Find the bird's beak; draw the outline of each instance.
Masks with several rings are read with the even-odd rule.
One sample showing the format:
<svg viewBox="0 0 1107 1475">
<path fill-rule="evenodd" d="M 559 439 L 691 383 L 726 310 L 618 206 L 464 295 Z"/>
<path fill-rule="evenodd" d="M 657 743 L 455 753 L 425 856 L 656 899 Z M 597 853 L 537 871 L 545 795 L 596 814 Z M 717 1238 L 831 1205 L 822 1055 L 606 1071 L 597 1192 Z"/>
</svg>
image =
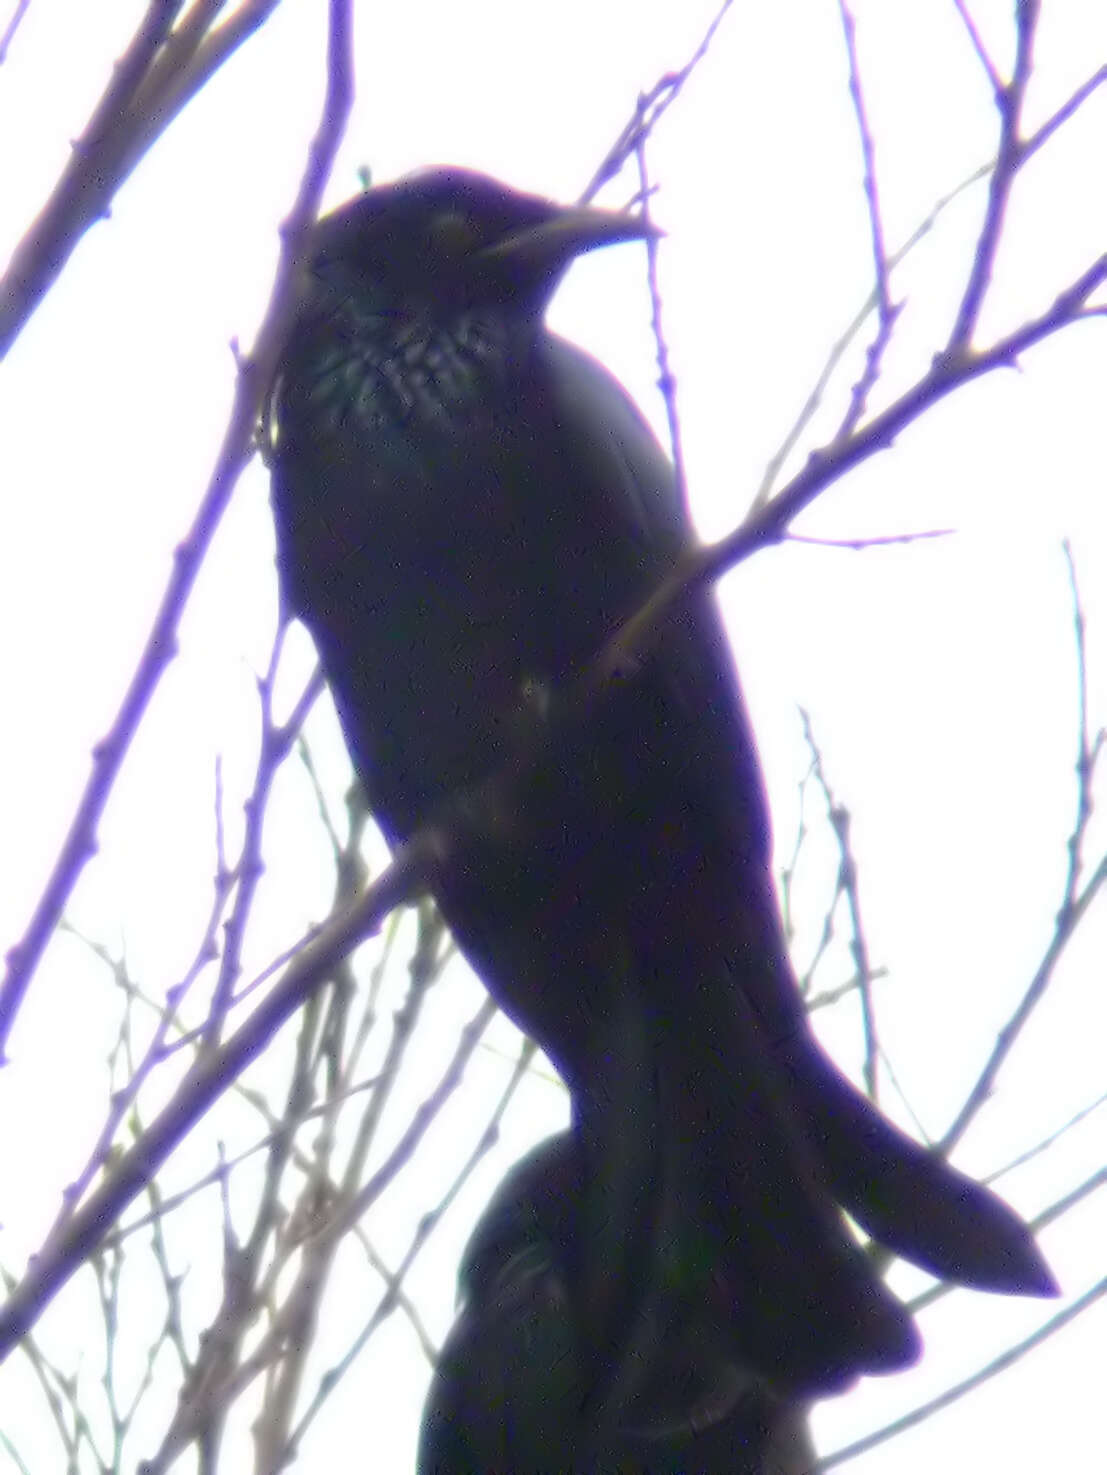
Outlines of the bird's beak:
<svg viewBox="0 0 1107 1475">
<path fill-rule="evenodd" d="M 475 253 L 476 260 L 521 264 L 537 274 L 559 270 L 575 257 L 587 251 L 609 244 L 638 239 L 656 239 L 665 233 L 643 216 L 584 207 L 568 207 L 551 216 L 548 220 L 515 231 Z"/>
</svg>

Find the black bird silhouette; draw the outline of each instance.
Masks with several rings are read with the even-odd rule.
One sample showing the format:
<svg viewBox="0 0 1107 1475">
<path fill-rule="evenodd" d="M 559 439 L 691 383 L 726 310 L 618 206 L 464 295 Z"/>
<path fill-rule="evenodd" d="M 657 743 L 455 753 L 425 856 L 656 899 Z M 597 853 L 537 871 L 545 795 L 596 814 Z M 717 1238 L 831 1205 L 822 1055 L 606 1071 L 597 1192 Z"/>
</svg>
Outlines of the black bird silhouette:
<svg viewBox="0 0 1107 1475">
<path fill-rule="evenodd" d="M 582 251 L 647 234 L 632 216 L 560 206 L 462 170 L 439 170 L 371 190 L 318 225 L 308 288 L 280 362 L 269 417 L 279 565 L 286 602 L 315 638 L 354 762 L 385 835 L 394 843 L 445 814 L 469 842 L 438 882 L 437 899 L 462 949 L 499 1002 L 548 1052 L 571 1088 L 590 1193 L 608 1176 L 622 1181 L 606 1264 L 584 1253 L 575 1275 L 599 1287 L 585 1333 L 597 1377 L 609 1351 L 608 1395 L 636 1360 L 622 1353 L 660 1278 L 678 1278 L 685 1302 L 709 1301 L 736 1359 L 789 1395 L 817 1392 L 912 1361 L 919 1348 L 913 1322 L 872 1272 L 841 1217 L 840 1205 L 877 1239 L 937 1275 L 994 1291 L 1049 1295 L 1056 1287 L 1026 1228 L 999 1199 L 950 1168 L 885 1120 L 824 1055 L 810 1031 L 786 953 L 771 882 L 769 821 L 755 745 L 711 593 L 684 600 L 654 645 L 582 722 L 563 721 L 566 683 L 670 570 L 692 539 L 667 458 L 621 386 L 595 360 L 547 331 L 543 312 L 566 266 Z M 609 1078 L 610 1025 L 632 998 L 648 1088 Z M 550 722 L 559 736 L 509 790 L 460 801 L 518 756 L 521 734 Z M 625 1142 L 640 1103 L 640 1141 Z"/>
<path fill-rule="evenodd" d="M 808 1475 L 816 1461 L 807 1426 L 808 1403 L 783 1396 L 736 1353 L 733 1298 L 723 1261 L 705 1276 L 695 1263 L 701 1250 L 679 1172 L 670 1174 L 654 1142 L 663 1142 L 651 1036 L 631 975 L 605 989 L 605 1013 L 592 1021 L 591 1041 L 606 1087 L 603 1108 L 587 1100 L 572 1129 L 539 1145 L 510 1171 L 487 1207 L 461 1259 L 462 1308 L 440 1356 L 424 1412 L 417 1468 L 419 1475 L 482 1475 L 488 1471 L 639 1475 Z M 645 1288 L 644 1296 L 619 1299 L 619 1284 Z M 649 1193 L 658 1179 L 668 1179 L 676 1193 Z M 620 1308 L 624 1316 L 615 1344 L 607 1335 Z"/>
<path fill-rule="evenodd" d="M 417 1468 L 421 1475 L 483 1475 L 490 1471 L 619 1471 L 621 1475 L 808 1475 L 816 1461 L 807 1428 L 807 1405 L 783 1400 L 756 1373 L 736 1359 L 726 1321 L 711 1302 L 674 1305 L 639 1384 L 617 1421 L 601 1431 L 589 1424 L 588 1365 L 582 1365 L 574 1292 L 579 1244 L 589 1234 L 581 1221 L 587 1202 L 582 1156 L 572 1133 L 565 1133 L 538 1146 L 512 1169 L 495 1194 L 461 1259 L 463 1307 L 441 1353 L 426 1405 Z"/>
</svg>

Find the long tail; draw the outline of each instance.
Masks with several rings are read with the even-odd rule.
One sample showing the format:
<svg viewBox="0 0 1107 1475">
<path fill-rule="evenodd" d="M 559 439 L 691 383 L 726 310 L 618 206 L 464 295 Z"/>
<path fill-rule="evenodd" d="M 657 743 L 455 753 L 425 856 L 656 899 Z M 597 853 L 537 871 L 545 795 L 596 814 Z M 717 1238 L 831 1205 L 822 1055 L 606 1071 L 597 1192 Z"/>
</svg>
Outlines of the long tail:
<svg viewBox="0 0 1107 1475">
<path fill-rule="evenodd" d="M 997 1195 L 968 1178 L 886 1120 L 821 1051 L 810 1036 L 796 1037 L 781 1051 L 795 1092 L 809 1120 L 811 1137 L 823 1163 L 832 1191 L 846 1210 L 878 1241 L 936 1276 L 991 1292 L 1044 1296 L 1058 1295 L 1059 1289 L 1027 1226 Z"/>
<path fill-rule="evenodd" d="M 671 1287 L 687 1276 L 688 1294 L 707 1298 L 738 1356 L 791 1396 L 841 1390 L 861 1373 L 888 1373 L 915 1361 L 921 1346 L 910 1315 L 880 1280 L 841 1219 L 829 1175 L 807 1126 L 803 1105 L 792 1098 L 787 1072 L 781 1070 L 740 993 L 719 987 L 710 974 L 686 995 L 685 1027 L 677 1030 L 655 1019 L 661 1118 L 666 1141 L 662 1148 L 670 1216 L 661 1255 Z"/>
</svg>

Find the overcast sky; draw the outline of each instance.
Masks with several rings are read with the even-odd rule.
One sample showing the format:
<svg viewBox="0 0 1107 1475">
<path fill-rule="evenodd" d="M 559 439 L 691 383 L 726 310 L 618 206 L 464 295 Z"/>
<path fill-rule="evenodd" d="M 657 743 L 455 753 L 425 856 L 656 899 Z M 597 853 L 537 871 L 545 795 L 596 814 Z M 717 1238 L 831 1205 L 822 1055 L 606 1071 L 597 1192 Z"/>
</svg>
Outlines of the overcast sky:
<svg viewBox="0 0 1107 1475">
<path fill-rule="evenodd" d="M 1103 395 L 1107 325 L 1079 326 L 945 403 L 815 505 L 798 530 L 835 540 L 951 528 L 953 536 L 859 552 L 794 545 L 759 555 L 728 576 L 721 589 L 772 792 L 781 862 L 793 845 L 805 755 L 797 705 L 810 711 L 836 795 L 851 809 L 871 958 L 888 973 L 876 988 L 882 1039 L 912 1111 L 934 1137 L 948 1125 L 1048 943 L 1061 892 L 1076 801 L 1077 684 L 1071 596 L 1060 540 L 1071 539 L 1088 623 L 1090 723 L 1107 722 L 1107 606 Z M 19 938 L 87 775 L 90 747 L 109 725 L 213 459 L 233 391 L 232 338 L 249 343 L 268 292 L 280 220 L 293 196 L 321 98 L 322 6 L 291 0 L 171 130 L 75 254 L 2 370 L 0 638 L 0 942 Z M 701 70 L 659 130 L 651 155 L 664 242 L 662 280 L 695 516 L 709 537 L 738 523 L 827 357 L 871 289 L 868 228 L 837 8 L 830 0 L 737 1 Z M 694 0 L 563 0 L 556 6 L 433 1 L 357 9 L 358 100 L 327 201 L 353 194 L 363 164 L 380 180 L 430 162 L 461 162 L 562 199 L 578 195 L 644 89 L 691 54 L 715 6 Z M 255 465 L 242 480 L 182 627 L 180 654 L 159 692 L 104 821 L 101 850 L 73 899 L 71 917 L 88 935 L 125 950 L 134 972 L 157 997 L 184 967 L 211 889 L 213 758 L 222 754 L 227 792 L 240 802 L 256 742 L 255 672 L 264 668 L 276 610 L 265 474 Z M 114 1024 L 104 979 L 77 942 L 60 938 L 42 966 L 0 1085 L 0 1260 L 16 1270 L 89 1146 Z M 888 242 L 895 247 L 995 149 L 993 101 L 951 0 L 868 0 L 855 6 Z M 1103 1304 L 985 1388 L 851 1466 L 861 1475 L 993 1469 L 1012 1475 L 1099 1468 L 1107 1314 Z M 13 245 L 44 200 L 142 7 L 34 0 L 0 77 L 0 244 Z M 982 1176 L 1002 1165 L 1106 1090 L 1103 904 L 1099 904 L 957 1161 Z M 981 341 L 1040 311 L 1107 246 L 1107 96 L 1096 97 L 1016 185 Z M 950 1386 L 1036 1327 L 1057 1308 L 954 1293 L 921 1319 L 929 1351 L 918 1370 L 865 1386 L 819 1411 L 819 1448 L 831 1451 Z M 301 1469 L 331 1469 L 343 1447 L 386 1472 L 410 1470 L 427 1364 L 398 1316 L 379 1335 L 302 1452 Z M 550 320 L 610 363 L 664 434 L 639 247 L 599 251 L 572 270 Z M 947 333 L 986 196 L 969 189 L 893 280 L 905 307 L 877 405 L 913 381 Z M 411 1287 L 437 1340 L 449 1324 L 457 1248 L 511 1157 L 565 1118 L 563 1094 L 541 1077 L 528 1083 L 496 1153 L 467 1190 Z M 269 940 L 293 937 L 328 907 L 327 852 L 301 793 L 277 804 L 261 915 Z M 511 1061 L 486 1050 L 412 1184 L 381 1213 L 373 1231 L 395 1257 L 505 1081 Z M 1031 129 L 1107 58 L 1107 10 L 1047 5 L 1027 125 Z M 1102 1112 L 1000 1187 L 1029 1216 L 1103 1164 L 1107 1138 Z M 1103 1276 L 1107 1212 L 1100 1194 L 1041 1240 L 1068 1297 Z M 834 854 L 817 838 L 797 952 L 809 955 Z M 480 995 L 455 969 L 437 999 L 445 1052 Z M 58 1348 L 81 1345 L 90 1307 L 74 1289 L 44 1323 Z M 376 1301 L 370 1290 L 335 1307 L 324 1335 L 333 1361 Z M 839 420 L 861 359 L 851 355 L 792 466 Z M 311 739 L 336 794 L 345 769 L 326 705 L 312 717 Z M 977 0 L 973 8 L 1001 66 L 1010 54 L 1010 4 Z M 857 1015 L 843 1008 L 825 1021 L 826 1039 L 851 1067 L 860 1058 Z M 32 1397 L 17 1359 L 0 1372 L 0 1408 L 22 1407 L 31 1451 Z M 311 668 L 310 643 L 299 631 L 287 683 Z M 634 190 L 628 176 L 604 197 L 619 204 Z M 899 1268 L 893 1282 L 906 1292 L 925 1281 Z"/>
</svg>

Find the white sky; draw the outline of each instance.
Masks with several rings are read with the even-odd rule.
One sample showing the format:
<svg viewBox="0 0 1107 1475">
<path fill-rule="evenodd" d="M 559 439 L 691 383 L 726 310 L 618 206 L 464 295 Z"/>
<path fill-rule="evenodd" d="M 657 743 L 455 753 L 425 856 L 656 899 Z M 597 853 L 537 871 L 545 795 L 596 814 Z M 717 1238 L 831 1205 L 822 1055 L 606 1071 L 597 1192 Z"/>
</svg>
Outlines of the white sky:
<svg viewBox="0 0 1107 1475">
<path fill-rule="evenodd" d="M 836 793 L 852 810 L 871 958 L 890 973 L 877 989 L 882 1037 L 913 1110 L 935 1136 L 947 1125 L 1050 938 L 1075 805 L 1076 697 L 1071 609 L 1060 538 L 1072 539 L 1088 622 L 1091 723 L 1107 720 L 1102 322 L 1074 330 L 949 401 L 813 508 L 801 531 L 835 539 L 953 526 L 956 537 L 861 553 L 795 546 L 761 555 L 728 577 L 722 591 L 770 779 L 781 859 L 791 850 L 804 756 L 795 704 L 810 709 Z M 80 248 L 3 368 L 0 688 L 6 704 L 0 767 L 0 941 L 18 938 L 86 777 L 90 745 L 107 728 L 214 456 L 234 381 L 229 339 L 249 341 L 268 292 L 278 222 L 298 181 L 321 92 L 321 6 L 292 0 L 164 139 Z M 652 158 L 666 240 L 663 283 L 693 498 L 705 534 L 738 521 L 825 358 L 870 288 L 867 228 L 836 8 L 830 0 L 737 1 L 706 64 L 659 131 Z M 358 9 L 358 103 L 328 198 L 352 194 L 363 162 L 381 179 L 429 162 L 463 162 L 564 199 L 579 192 L 644 87 L 689 55 L 715 6 L 691 0 L 562 0 L 557 7 L 429 2 Z M 135 973 L 157 995 L 186 964 L 210 889 L 213 755 L 223 753 L 230 815 L 251 769 L 256 713 L 252 673 L 264 665 L 273 618 L 272 540 L 262 473 L 244 477 L 182 627 L 180 651 L 139 737 L 71 913 L 88 934 L 126 948 Z M 1 1085 L 0 1259 L 15 1269 L 87 1149 L 102 1098 L 107 992 L 78 944 L 60 939 L 43 965 Z M 994 148 L 995 116 L 978 66 L 948 0 L 856 5 L 889 243 L 897 243 Z M 850 1468 L 867 1472 L 1107 1470 L 1101 1431 L 1107 1312 L 1103 1305 L 989 1386 Z M 0 78 L 0 243 L 14 244 L 45 196 L 142 7 L 35 0 Z M 1096 97 L 1017 184 L 982 338 L 1042 309 L 1107 243 L 1107 97 Z M 1105 1089 L 1102 904 L 957 1161 L 984 1174 L 1054 1128 Z M 865 1386 L 819 1413 L 820 1448 L 831 1451 L 965 1376 L 1056 1309 L 957 1292 L 921 1320 L 929 1351 L 917 1371 Z M 300 1469 L 329 1469 L 343 1447 L 384 1470 L 410 1470 L 426 1366 L 400 1317 L 381 1333 L 303 1449 Z M 551 320 L 607 360 L 662 427 L 637 247 L 584 260 L 559 295 Z M 984 196 L 970 191 L 894 282 L 907 304 L 882 399 L 916 375 L 947 332 Z M 535 1080 L 411 1286 L 437 1338 L 447 1328 L 457 1247 L 506 1162 L 562 1119 L 561 1093 Z M 305 795 L 291 793 L 275 808 L 260 921 L 286 939 L 326 909 L 331 877 Z M 372 1225 L 394 1256 L 477 1130 L 509 1067 L 486 1051 L 410 1187 Z M 1047 5 L 1027 123 L 1032 127 L 1107 57 L 1107 9 Z M 1030 1215 L 1105 1160 L 1102 1113 L 1002 1189 Z M 1075 1296 L 1103 1274 L 1107 1211 L 1101 1194 L 1042 1239 L 1066 1293 Z M 56 1350 L 89 1335 L 87 1292 L 70 1291 L 44 1324 Z M 334 1306 L 325 1334 L 332 1359 L 376 1302 L 369 1282 Z M 446 1025 L 468 1017 L 479 995 L 453 974 L 433 1002 Z M 973 7 L 1001 62 L 1009 52 L 1009 4 L 980 0 Z M 0 1410 L 33 1407 L 16 1359 L 0 1372 Z M 331 723 L 319 712 L 312 739 L 340 789 L 342 768 Z M 856 1018 L 842 1009 L 826 1031 L 841 1057 L 857 1060 Z M 834 384 L 824 430 L 840 416 L 857 357 Z M 183 1183 L 212 1162 L 186 1149 L 172 1169 Z"/>
</svg>

